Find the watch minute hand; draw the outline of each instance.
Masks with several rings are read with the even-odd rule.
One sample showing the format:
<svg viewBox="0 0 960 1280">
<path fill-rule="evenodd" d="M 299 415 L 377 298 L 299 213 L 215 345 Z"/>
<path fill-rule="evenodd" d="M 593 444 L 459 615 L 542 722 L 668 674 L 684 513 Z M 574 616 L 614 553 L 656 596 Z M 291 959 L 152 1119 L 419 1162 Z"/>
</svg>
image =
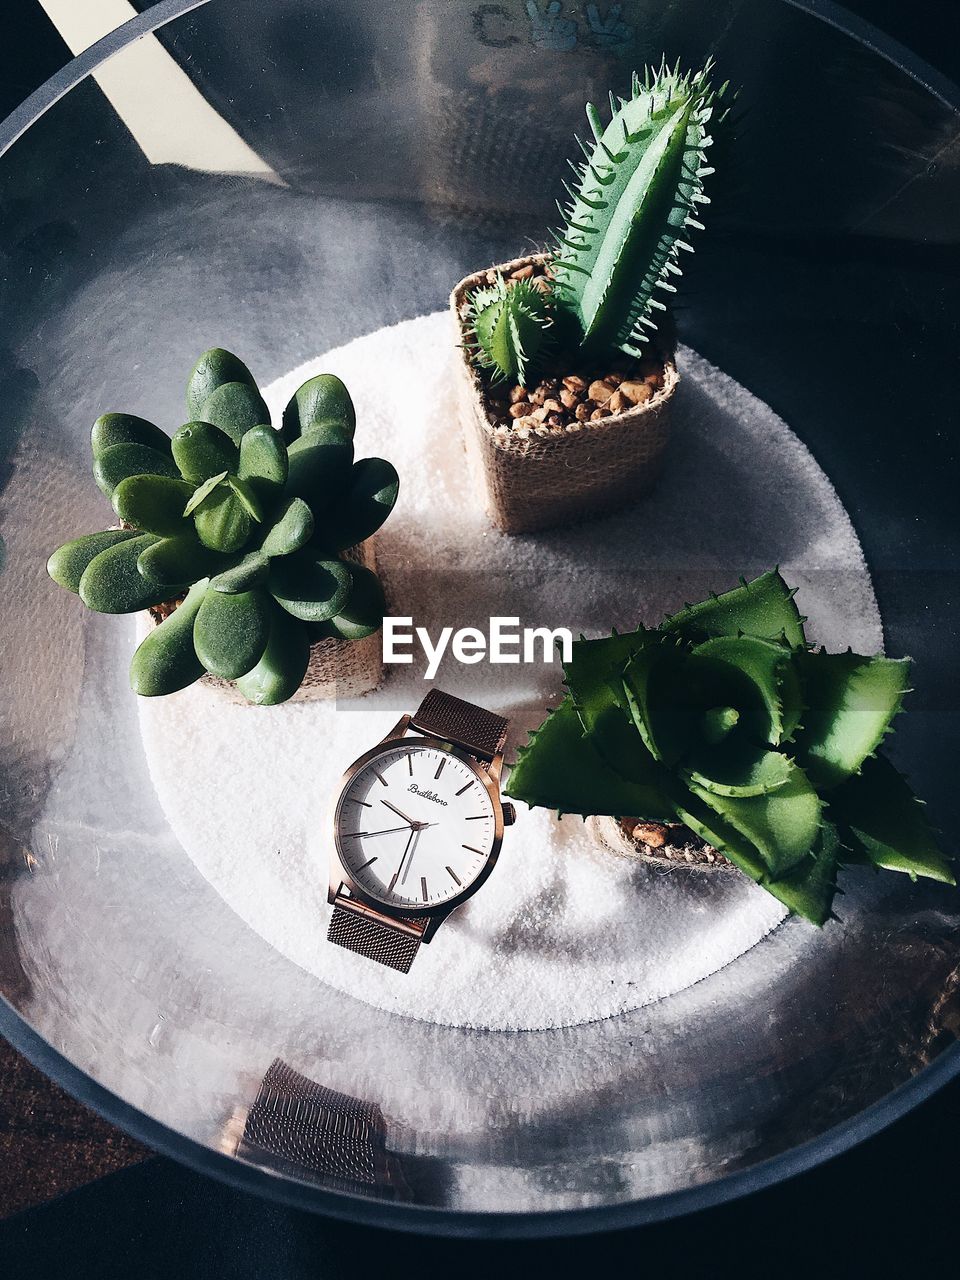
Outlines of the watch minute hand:
<svg viewBox="0 0 960 1280">
<path fill-rule="evenodd" d="M 389 800 L 382 799 L 381 802 L 399 816 L 407 823 L 411 826 L 414 827 L 418 825 L 416 820 L 412 819 L 401 811 L 393 804 Z"/>
</svg>

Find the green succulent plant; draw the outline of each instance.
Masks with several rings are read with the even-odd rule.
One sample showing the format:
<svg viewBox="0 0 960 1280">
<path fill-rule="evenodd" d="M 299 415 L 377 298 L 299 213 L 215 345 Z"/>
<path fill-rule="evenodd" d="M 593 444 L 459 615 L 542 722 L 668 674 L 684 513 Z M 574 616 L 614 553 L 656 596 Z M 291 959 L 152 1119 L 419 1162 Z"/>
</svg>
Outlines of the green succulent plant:
<svg viewBox="0 0 960 1280">
<path fill-rule="evenodd" d="M 466 318 L 475 333 L 474 357 L 479 365 L 525 386 L 524 376 L 543 354 L 544 335 L 555 332 L 558 344 L 597 358 L 618 350 L 639 358 L 668 305 L 655 292 L 676 293 L 681 251 L 693 252 L 688 233 L 702 228 L 698 211 L 709 202 L 703 182 L 713 171 L 705 159 L 713 140 L 707 131 L 711 120 L 723 121 L 729 110 L 719 108 L 729 86 L 711 87 L 711 62 L 693 74 L 663 65 L 658 69 L 633 74 L 630 98 L 610 97 L 610 119 L 605 126 L 596 107 L 588 102 L 586 112 L 593 135 L 591 143 L 578 142 L 586 158 L 574 167 L 575 184 L 564 183 L 570 202 L 560 208 L 564 223 L 553 235 L 550 294 L 544 295 L 527 282 L 522 290 L 504 281 L 473 291 Z"/>
<path fill-rule="evenodd" d="M 952 871 L 907 783 L 879 750 L 907 693 L 910 661 L 809 649 L 793 593 L 776 570 L 666 618 L 659 628 L 578 641 L 564 670 L 567 695 L 520 751 L 506 790 L 515 799 L 567 813 L 683 822 L 794 912 L 820 925 L 830 916 L 839 865 L 856 861 L 954 884 Z"/>
<path fill-rule="evenodd" d="M 542 291 L 529 280 L 518 280 L 507 284 L 499 275 L 494 284 L 477 290 L 471 295 L 465 322 L 476 338 L 471 348 L 478 364 L 491 372 L 495 380 L 506 379 L 524 386 L 531 371 L 536 369 L 550 345 L 551 314 L 547 299 Z"/>
<path fill-rule="evenodd" d="M 207 672 L 235 682 L 249 701 L 270 706 L 290 698 L 304 680 L 311 643 L 324 638 L 361 639 L 381 626 L 385 598 L 377 576 L 345 553 L 376 532 L 395 505 L 399 483 L 394 466 L 380 458 L 354 459 L 355 410 L 345 385 L 333 375 L 321 374 L 302 385 L 284 411 L 282 429 L 275 430 L 253 377 L 236 355 L 214 348 L 200 358 L 186 386 L 189 421 L 170 438 L 158 426 L 132 415 L 108 414 L 96 420 L 91 437 L 95 480 L 111 502 L 122 526 L 73 539 L 53 553 L 46 566 L 51 577 L 97 612 L 128 613 L 184 598 L 138 647 L 131 665 L 131 687 L 145 697 L 181 690 Z"/>
</svg>

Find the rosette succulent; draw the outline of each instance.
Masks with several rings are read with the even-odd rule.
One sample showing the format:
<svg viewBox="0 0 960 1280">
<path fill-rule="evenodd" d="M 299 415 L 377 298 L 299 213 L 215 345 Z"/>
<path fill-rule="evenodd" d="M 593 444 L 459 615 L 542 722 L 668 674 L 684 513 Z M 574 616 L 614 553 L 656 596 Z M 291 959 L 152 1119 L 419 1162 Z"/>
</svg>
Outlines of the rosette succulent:
<svg viewBox="0 0 960 1280">
<path fill-rule="evenodd" d="M 879 750 L 908 690 L 910 661 L 810 649 L 793 594 L 776 571 L 668 617 L 659 628 L 576 642 L 565 670 L 566 697 L 520 751 L 506 790 L 511 797 L 568 813 L 684 823 L 797 914 L 821 925 L 830 916 L 839 865 L 856 861 L 954 884 L 951 869 L 906 781 Z"/>
<path fill-rule="evenodd" d="M 564 222 L 553 237 L 555 246 L 549 262 L 552 281 L 548 295 L 532 299 L 537 290 L 524 280 L 484 287 L 472 294 L 467 322 L 473 325 L 475 361 L 483 367 L 524 386 L 527 372 L 538 364 L 548 326 L 554 323 L 559 341 L 598 357 L 618 350 L 639 358 L 668 306 L 656 293 L 676 294 L 674 280 L 682 274 L 681 254 L 694 251 L 688 239 L 691 230 L 702 230 L 700 208 L 710 203 L 703 182 L 714 170 L 707 163 L 711 121 L 723 121 L 729 110 L 721 105 L 728 85 L 713 89 L 710 63 L 694 74 L 667 67 L 664 60 L 659 69 L 634 74 L 628 98 L 610 97 L 610 119 L 605 125 L 596 106 L 588 102 L 586 112 L 593 137 L 589 143 L 578 142 L 585 155 L 582 164 L 574 166 L 575 184 L 565 184 L 570 203 L 559 208 Z"/>
<path fill-rule="evenodd" d="M 268 410 L 247 367 L 231 353 L 215 348 L 201 356 L 186 387 L 189 421 L 170 438 L 158 427 L 133 415 L 107 414 L 97 420 L 91 435 L 95 480 L 112 504 L 121 526 L 71 540 L 49 557 L 49 575 L 99 613 L 130 613 L 171 602 L 177 606 L 142 642 L 131 663 L 131 685 L 142 696 L 164 695 L 184 688 L 207 672 L 235 682 L 249 701 L 268 705 L 285 701 L 299 688 L 307 668 L 311 644 L 324 638 L 361 639 L 381 626 L 385 601 L 379 579 L 350 552 L 379 528 L 396 502 L 399 481 L 394 466 L 380 458 L 354 459 L 355 410 L 345 385 L 333 375 L 321 374 L 302 385 L 284 411 L 281 430 L 271 427 Z"/>
</svg>

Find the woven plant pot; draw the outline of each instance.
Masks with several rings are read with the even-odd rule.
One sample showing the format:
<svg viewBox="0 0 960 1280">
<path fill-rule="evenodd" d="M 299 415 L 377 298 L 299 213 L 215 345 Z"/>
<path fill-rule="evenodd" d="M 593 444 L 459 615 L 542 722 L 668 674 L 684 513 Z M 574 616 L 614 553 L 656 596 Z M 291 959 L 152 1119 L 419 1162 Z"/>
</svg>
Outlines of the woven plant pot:
<svg viewBox="0 0 960 1280">
<path fill-rule="evenodd" d="M 376 632 L 362 639 L 351 641 L 334 638 L 324 639 L 311 646 L 309 663 L 301 686 L 288 702 L 302 702 L 343 697 L 356 697 L 378 688 L 383 679 L 383 667 L 381 635 Z M 201 677 L 199 684 L 225 700 L 239 705 L 253 706 L 242 696 L 235 683 L 207 673 Z M 342 556 L 375 572 L 377 564 L 373 537 L 342 552 Z M 160 620 L 147 612 L 138 616 L 138 639 L 142 639 Z"/>
<path fill-rule="evenodd" d="M 683 829 L 677 824 L 667 824 L 667 842 L 660 848 L 654 848 L 634 838 L 626 832 L 619 819 L 603 816 L 596 816 L 586 819 L 586 826 L 593 838 L 605 849 L 620 856 L 673 869 L 695 870 L 709 873 L 734 871 L 738 868 L 715 849 L 701 841 L 688 845 L 680 842 L 682 838 L 679 834 Z"/>
<path fill-rule="evenodd" d="M 449 301 L 459 350 L 456 365 L 456 405 L 473 474 L 485 490 L 488 511 L 496 526 L 511 534 L 544 529 L 612 510 L 649 492 L 658 478 L 669 435 L 669 408 L 680 379 L 671 352 L 663 353 L 664 384 L 647 403 L 592 422 L 575 422 L 561 428 L 523 428 L 489 421 L 487 400 L 481 375 L 463 348 L 467 337 L 465 322 L 469 293 L 486 282 L 487 270 L 467 276 L 455 288 Z M 493 267 L 506 277 L 523 266 L 544 264 L 546 255 L 532 255 Z"/>
</svg>

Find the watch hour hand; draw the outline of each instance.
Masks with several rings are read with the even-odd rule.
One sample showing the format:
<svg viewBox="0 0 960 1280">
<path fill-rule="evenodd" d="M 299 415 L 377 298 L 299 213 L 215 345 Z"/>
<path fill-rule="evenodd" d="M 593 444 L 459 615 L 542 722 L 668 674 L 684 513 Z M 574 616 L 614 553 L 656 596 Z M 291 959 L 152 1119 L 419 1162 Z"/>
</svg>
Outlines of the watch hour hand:
<svg viewBox="0 0 960 1280">
<path fill-rule="evenodd" d="M 401 811 L 393 804 L 389 801 L 382 799 L 381 802 L 395 813 L 411 826 L 415 828 L 418 825 L 416 820 L 412 819 Z"/>
</svg>

